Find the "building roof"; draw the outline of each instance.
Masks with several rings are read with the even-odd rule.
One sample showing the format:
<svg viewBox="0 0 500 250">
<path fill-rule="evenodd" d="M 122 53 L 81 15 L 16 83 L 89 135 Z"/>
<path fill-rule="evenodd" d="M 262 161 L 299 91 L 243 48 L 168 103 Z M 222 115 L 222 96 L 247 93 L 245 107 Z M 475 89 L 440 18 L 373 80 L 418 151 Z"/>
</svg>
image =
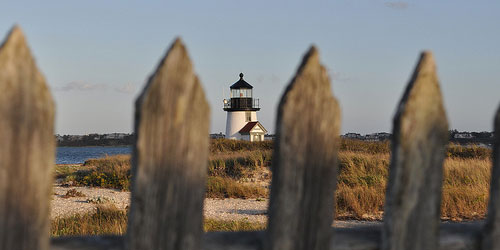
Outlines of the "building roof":
<svg viewBox="0 0 500 250">
<path fill-rule="evenodd" d="M 242 134 L 246 133 L 250 133 L 253 128 L 258 125 L 262 129 L 265 134 L 267 131 L 260 122 L 256 121 L 254 122 L 249 122 L 241 129 L 240 129 L 239 133 Z"/>
<path fill-rule="evenodd" d="M 241 133 L 249 133 L 252 129 L 258 122 L 249 122 L 238 132 Z"/>
<path fill-rule="evenodd" d="M 253 89 L 253 85 L 252 87 L 250 84 L 243 80 L 243 73 L 240 73 L 239 76 L 240 76 L 240 80 L 236 82 L 232 85 L 231 84 L 230 89 L 243 89 L 241 88 L 248 89 Z"/>
</svg>

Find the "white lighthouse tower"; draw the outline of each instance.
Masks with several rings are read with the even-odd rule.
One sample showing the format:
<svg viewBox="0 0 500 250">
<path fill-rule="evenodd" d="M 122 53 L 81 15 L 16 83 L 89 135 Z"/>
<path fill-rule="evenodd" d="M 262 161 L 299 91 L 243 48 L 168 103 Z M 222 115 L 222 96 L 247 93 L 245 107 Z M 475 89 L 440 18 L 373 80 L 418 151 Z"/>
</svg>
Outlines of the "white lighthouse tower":
<svg viewBox="0 0 500 250">
<path fill-rule="evenodd" d="M 259 103 L 259 99 L 253 99 L 252 92 L 253 88 L 250 84 L 243 80 L 243 73 L 239 73 L 240 78 L 239 81 L 230 86 L 230 99 L 224 99 L 224 109 L 227 113 L 226 129 L 226 133 L 225 135 L 227 139 L 235 139 L 251 141 L 263 141 L 267 131 L 257 119 L 257 115 L 256 112 L 260 110 Z"/>
</svg>

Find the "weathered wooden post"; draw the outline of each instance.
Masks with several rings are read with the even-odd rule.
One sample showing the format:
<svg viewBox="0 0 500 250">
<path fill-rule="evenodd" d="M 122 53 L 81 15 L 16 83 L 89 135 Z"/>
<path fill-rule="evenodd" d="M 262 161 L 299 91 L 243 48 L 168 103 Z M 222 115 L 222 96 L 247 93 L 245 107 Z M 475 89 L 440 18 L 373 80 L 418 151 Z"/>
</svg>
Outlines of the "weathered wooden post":
<svg viewBox="0 0 500 250">
<path fill-rule="evenodd" d="M 332 234 L 331 225 L 333 220 L 334 204 L 334 190 L 336 185 L 337 163 L 337 155 L 339 143 L 340 117 L 340 109 L 337 101 L 332 95 L 329 78 L 326 69 L 319 63 L 319 54 L 316 48 L 312 47 L 305 56 L 296 74 L 283 95 L 278 108 L 275 145 L 272 168 L 273 173 L 269 214 L 269 225 L 266 249 L 305 249 L 309 250 L 329 249 Z"/>
<path fill-rule="evenodd" d="M 495 135 L 492 157 L 493 162 L 491 179 L 490 192 L 490 199 L 489 203 L 488 214 L 484 230 L 483 239 L 483 250 L 500 250 L 500 107 L 499 107 L 495 116 L 494 121 L 494 137 Z"/>
<path fill-rule="evenodd" d="M 195 75 L 186 49 L 178 38 L 170 48 L 154 73 L 150 78 L 136 104 L 135 130 L 136 138 L 133 151 L 132 166 L 132 200 L 127 237 L 127 248 L 146 250 L 174 249 L 199 250 L 202 236 L 202 215 L 208 154 L 209 126 L 209 107 L 198 79 Z"/>
<path fill-rule="evenodd" d="M 394 120 L 392 150 L 389 179 L 387 190 L 382 237 L 382 250 L 417 249 L 423 249 L 430 250 L 438 248 L 442 178 L 442 169 L 448 137 L 448 125 L 437 76 L 435 63 L 431 52 L 423 52 L 398 107 Z"/>
<path fill-rule="evenodd" d="M 0 249 L 14 249 L 19 250 L 48 249 L 49 237 L 49 207 L 51 188 L 52 169 L 54 165 L 55 150 L 54 125 L 54 102 L 43 76 L 39 71 L 28 47 L 24 36 L 20 28 L 16 26 L 10 32 L 0 49 L 0 141 L 2 145 L 0 149 Z"/>
</svg>

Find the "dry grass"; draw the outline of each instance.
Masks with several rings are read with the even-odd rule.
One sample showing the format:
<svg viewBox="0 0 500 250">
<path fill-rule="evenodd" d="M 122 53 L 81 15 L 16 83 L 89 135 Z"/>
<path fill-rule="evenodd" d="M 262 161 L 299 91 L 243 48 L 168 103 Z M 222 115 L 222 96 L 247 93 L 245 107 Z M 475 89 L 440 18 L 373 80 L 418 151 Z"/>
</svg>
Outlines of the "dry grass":
<svg viewBox="0 0 500 250">
<path fill-rule="evenodd" d="M 247 220 L 243 219 L 243 220 L 230 221 L 210 219 L 205 219 L 204 224 L 204 229 L 206 232 L 223 231 L 256 231 L 265 230 L 267 225 L 266 223 L 255 222 L 251 222 Z"/>
<path fill-rule="evenodd" d="M 268 189 L 258 185 L 250 183 L 239 183 L 235 180 L 231 178 L 223 177 L 218 177 L 208 176 L 206 197 L 211 198 L 243 198 L 243 199 L 268 197 Z"/>
<path fill-rule="evenodd" d="M 391 145 L 389 140 L 378 142 L 372 142 L 350 139 L 346 139 L 342 138 L 340 146 L 340 151 L 364 153 L 375 154 L 390 154 L 391 150 Z M 453 143 L 449 143 L 447 150 L 447 157 L 469 158 L 482 159 L 488 159 L 491 155 L 491 149 L 474 145 L 462 145 Z"/>
<path fill-rule="evenodd" d="M 257 150 L 268 150 L 272 149 L 274 141 L 251 142 L 238 140 L 220 139 L 214 139 L 210 141 L 210 147 L 209 149 L 212 154 L 228 152 L 252 151 Z"/>
<path fill-rule="evenodd" d="M 386 154 L 390 153 L 390 141 L 386 140 L 387 141 L 377 142 L 371 142 L 352 139 L 341 139 L 340 147 L 340 151 L 355 152 L 363 153 L 378 154 Z"/>
<path fill-rule="evenodd" d="M 352 152 L 340 152 L 339 156 L 340 166 L 336 196 L 336 203 L 337 217 L 342 218 L 367 219 L 381 219 L 384 207 L 389 162 L 389 154 L 372 154 Z M 442 219 L 458 220 L 483 219 L 486 213 L 491 169 L 490 159 L 449 157 L 445 160 L 443 174 L 443 189 L 441 211 Z"/>
<path fill-rule="evenodd" d="M 227 177 L 235 179 L 250 178 L 254 178 L 266 171 L 271 165 L 272 151 L 270 150 L 265 150 L 263 151 L 251 151 L 243 152 L 223 153 L 213 154 L 209 157 L 208 170 L 208 175 L 211 176 Z"/>
<path fill-rule="evenodd" d="M 85 197 L 85 195 L 81 192 L 80 192 L 73 188 L 73 189 L 68 190 L 62 197 L 62 198 L 79 197 Z"/>
<path fill-rule="evenodd" d="M 380 213 L 383 209 L 385 197 L 384 196 L 388 173 L 389 158 L 389 154 L 372 154 L 353 152 L 339 152 L 339 159 L 340 165 L 339 169 L 338 182 L 336 194 L 336 214 L 338 218 L 345 218 L 368 219 L 366 216 L 373 217 L 378 217 Z"/>
<path fill-rule="evenodd" d="M 443 191 L 441 213 L 444 218 L 455 220 L 466 219 L 466 220 L 484 218 L 487 210 L 487 205 L 489 197 L 489 191 L 491 172 L 491 161 L 488 159 L 471 159 L 449 158 L 445 160 L 444 169 L 444 173 Z"/>
<path fill-rule="evenodd" d="M 106 156 L 101 158 L 95 159 L 90 159 L 86 161 L 83 165 L 86 166 L 96 166 L 100 168 L 105 170 L 110 169 L 116 169 L 130 164 L 130 155 L 113 155 L 111 156 Z"/>
<path fill-rule="evenodd" d="M 109 205 L 98 205 L 95 213 L 76 215 L 65 218 L 57 218 L 52 220 L 50 232 L 52 237 L 67 236 L 90 235 L 123 235 L 126 231 L 128 217 L 126 211 L 117 209 L 116 207 Z M 266 225 L 265 223 L 251 222 L 247 220 L 229 221 L 210 219 L 205 219 L 204 224 L 204 230 L 208 232 L 215 231 L 253 231 L 265 229 Z"/>
<path fill-rule="evenodd" d="M 380 219 L 383 212 L 390 154 L 390 142 L 367 142 L 352 140 L 342 140 L 341 149 L 339 156 L 339 172 L 336 196 L 336 213 L 339 218 L 372 219 Z M 272 143 L 266 142 L 253 144 L 246 142 L 227 140 L 213 140 L 211 146 L 211 152 L 208 165 L 207 197 L 220 198 L 256 198 L 267 197 L 269 193 L 266 185 L 249 183 L 248 179 L 258 182 L 269 182 L 271 177 L 269 171 L 272 155 Z M 466 147 L 454 144 L 450 144 L 448 148 L 448 156 L 444 165 L 444 171 L 442 205 L 442 218 L 456 220 L 484 218 L 487 206 L 491 163 L 490 161 L 491 150 L 486 148 L 471 146 Z M 84 168 L 70 173 L 58 167 L 58 174 L 79 185 L 95 186 L 117 188 L 128 190 L 130 179 L 130 171 L 129 156 L 121 155 L 86 161 Z"/>
<path fill-rule="evenodd" d="M 90 214 L 76 215 L 65 218 L 57 218 L 53 220 L 52 219 L 50 233 L 51 231 L 51 236 L 64 236 L 87 235 L 121 235 L 126 232 L 127 220 L 127 216 L 126 212 L 109 205 L 98 205 L 95 213 Z"/>
</svg>

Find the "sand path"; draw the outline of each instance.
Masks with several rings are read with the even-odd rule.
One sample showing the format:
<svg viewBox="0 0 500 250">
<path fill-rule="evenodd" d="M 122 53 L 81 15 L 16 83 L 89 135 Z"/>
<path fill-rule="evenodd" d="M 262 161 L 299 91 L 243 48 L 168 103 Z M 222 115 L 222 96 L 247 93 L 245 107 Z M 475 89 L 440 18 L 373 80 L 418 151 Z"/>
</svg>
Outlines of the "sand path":
<svg viewBox="0 0 500 250">
<path fill-rule="evenodd" d="M 130 203 L 130 192 L 124 192 L 111 189 L 83 187 L 63 187 L 55 183 L 53 198 L 51 202 L 51 218 L 66 217 L 76 214 L 89 213 L 96 211 L 97 202 L 110 203 L 120 209 L 126 209 Z M 259 222 L 263 223 L 267 221 L 267 213 L 268 199 L 214 199 L 206 198 L 204 205 L 204 214 L 205 218 L 209 218 L 223 220 L 247 220 L 251 222 Z M 335 221 L 333 226 L 342 227 L 352 227 L 358 225 L 363 225 L 376 224 L 381 222 L 361 221 L 350 220 L 348 221 Z M 75 189 L 83 194 L 83 197 L 71 197 L 65 198 L 63 197 L 69 189 Z"/>
</svg>

